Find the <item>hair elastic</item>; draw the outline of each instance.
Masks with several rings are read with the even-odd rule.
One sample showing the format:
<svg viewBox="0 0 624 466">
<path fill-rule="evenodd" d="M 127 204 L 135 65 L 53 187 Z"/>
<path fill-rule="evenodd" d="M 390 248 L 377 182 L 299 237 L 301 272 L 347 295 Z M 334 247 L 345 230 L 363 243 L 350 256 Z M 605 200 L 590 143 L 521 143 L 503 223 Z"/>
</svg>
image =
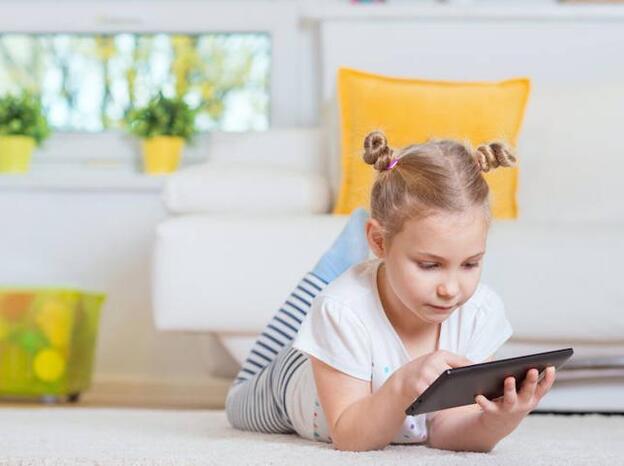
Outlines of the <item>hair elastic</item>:
<svg viewBox="0 0 624 466">
<path fill-rule="evenodd" d="M 397 158 L 392 160 L 386 169 L 386 170 L 390 170 L 398 163 L 399 159 Z"/>
</svg>

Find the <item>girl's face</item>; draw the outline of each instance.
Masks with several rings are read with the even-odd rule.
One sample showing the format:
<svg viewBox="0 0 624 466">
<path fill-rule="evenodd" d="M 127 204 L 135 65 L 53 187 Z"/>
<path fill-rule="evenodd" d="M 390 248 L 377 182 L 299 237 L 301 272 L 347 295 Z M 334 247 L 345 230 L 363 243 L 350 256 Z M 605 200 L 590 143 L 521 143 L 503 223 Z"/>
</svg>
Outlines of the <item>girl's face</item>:
<svg viewBox="0 0 624 466">
<path fill-rule="evenodd" d="M 482 258 L 485 252 L 488 225 L 482 208 L 476 207 L 469 211 L 459 214 L 440 212 L 422 219 L 407 221 L 401 231 L 393 237 L 390 243 L 381 235 L 381 229 L 377 220 L 371 219 L 367 225 L 367 234 L 371 248 L 377 256 L 384 259 L 384 272 L 389 304 L 398 312 L 406 311 L 411 313 L 420 320 L 430 323 L 438 323 L 447 319 L 453 311 L 463 304 L 473 295 L 479 282 L 482 268 Z"/>
</svg>

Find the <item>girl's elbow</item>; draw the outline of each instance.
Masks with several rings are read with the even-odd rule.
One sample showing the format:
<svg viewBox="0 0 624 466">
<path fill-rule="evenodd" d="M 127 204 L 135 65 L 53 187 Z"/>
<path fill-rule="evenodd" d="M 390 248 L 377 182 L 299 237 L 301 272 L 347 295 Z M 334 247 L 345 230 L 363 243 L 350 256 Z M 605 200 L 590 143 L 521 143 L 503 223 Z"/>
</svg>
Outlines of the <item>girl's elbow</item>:
<svg viewBox="0 0 624 466">
<path fill-rule="evenodd" d="M 378 445 L 371 445 L 359 444 L 355 442 L 347 441 L 339 439 L 332 437 L 332 443 L 335 449 L 340 451 L 357 452 L 362 452 L 366 451 L 379 450 L 385 448 L 386 445 L 376 446 Z"/>
<path fill-rule="evenodd" d="M 436 438 L 429 435 L 424 443 L 426 447 L 436 449 L 442 450 L 471 452 L 482 453 L 489 453 L 493 450 L 495 445 L 487 445 L 483 444 L 475 445 L 455 445 L 447 443 L 440 439 L 436 439 Z"/>
<path fill-rule="evenodd" d="M 334 449 L 338 450 L 339 451 L 352 452 L 363 451 L 348 445 L 347 445 L 339 443 L 335 441 L 333 443 Z"/>
<path fill-rule="evenodd" d="M 334 448 L 335 449 L 339 451 L 344 451 L 349 452 L 360 451 L 362 451 L 357 449 L 350 445 L 339 442 L 335 440 L 334 439 L 332 443 Z"/>
<path fill-rule="evenodd" d="M 357 451 L 352 443 L 348 441 L 350 439 L 343 439 L 333 428 L 330 433 L 331 433 L 331 441 L 334 448 L 339 451 Z"/>
<path fill-rule="evenodd" d="M 479 453 L 489 453 L 493 450 L 494 446 L 478 446 L 465 450 L 467 451 Z"/>
<path fill-rule="evenodd" d="M 366 451 L 368 449 L 362 447 L 361 445 L 356 445 L 352 443 L 348 442 L 340 441 L 335 439 L 332 441 L 334 448 L 339 451 L 354 452 Z"/>
</svg>

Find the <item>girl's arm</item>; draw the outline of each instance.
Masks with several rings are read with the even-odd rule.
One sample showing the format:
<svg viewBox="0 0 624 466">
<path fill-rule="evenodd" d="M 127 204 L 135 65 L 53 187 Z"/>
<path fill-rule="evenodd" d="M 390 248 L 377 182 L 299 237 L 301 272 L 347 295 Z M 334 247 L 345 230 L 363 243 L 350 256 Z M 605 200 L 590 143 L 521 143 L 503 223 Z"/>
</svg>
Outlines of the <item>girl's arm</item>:
<svg viewBox="0 0 624 466">
<path fill-rule="evenodd" d="M 459 451 L 490 452 L 498 442 L 512 431 L 505 431 L 489 428 L 483 424 L 482 411 L 478 405 L 473 404 L 449 409 L 438 412 L 436 416 L 427 421 L 428 433 L 427 446 L 439 449 Z"/>
<path fill-rule="evenodd" d="M 404 399 L 400 392 L 400 388 L 390 377 L 378 391 L 371 393 L 370 383 L 347 375 L 311 356 L 310 357 L 319 398 L 327 420 L 332 442 L 337 450 L 362 451 L 384 448 L 390 443 L 400 428 L 405 418 L 404 408 L 412 401 Z"/>
<path fill-rule="evenodd" d="M 498 442 L 515 430 L 520 423 L 537 405 L 542 398 L 550 390 L 555 379 L 555 371 L 553 366 L 546 369 L 544 378 L 538 383 L 538 372 L 535 368 L 529 371 L 523 384 L 522 389 L 516 392 L 515 377 L 508 377 L 505 381 L 504 397 L 491 402 L 481 395 L 477 397 L 478 405 L 463 406 L 438 412 L 428 418 L 429 435 L 428 445 L 436 448 L 454 450 L 462 450 L 486 452 L 491 451 Z"/>
<path fill-rule="evenodd" d="M 492 439 L 484 438 L 479 432 L 474 439 L 470 434 L 481 429 L 475 429 L 473 424 L 478 423 L 475 419 L 478 419 L 481 411 L 478 405 L 469 405 L 439 411 L 427 414 L 427 428 L 428 432 L 427 445 L 434 448 L 447 449 L 459 451 L 463 450 L 480 451 L 490 451 L 500 439 Z M 496 360 L 494 355 L 483 362 L 490 362 Z M 455 420 L 457 422 L 448 421 L 447 419 Z"/>
<path fill-rule="evenodd" d="M 334 446 L 341 450 L 361 451 L 382 448 L 389 444 L 396 435 L 405 420 L 405 410 L 443 371 L 453 367 L 461 367 L 472 363 L 462 356 L 445 351 L 437 351 L 422 356 L 411 361 L 394 372 L 377 391 L 371 393 L 370 382 L 349 376 L 315 358 L 310 356 L 315 381 L 322 408 L 328 421 L 328 425 Z"/>
</svg>

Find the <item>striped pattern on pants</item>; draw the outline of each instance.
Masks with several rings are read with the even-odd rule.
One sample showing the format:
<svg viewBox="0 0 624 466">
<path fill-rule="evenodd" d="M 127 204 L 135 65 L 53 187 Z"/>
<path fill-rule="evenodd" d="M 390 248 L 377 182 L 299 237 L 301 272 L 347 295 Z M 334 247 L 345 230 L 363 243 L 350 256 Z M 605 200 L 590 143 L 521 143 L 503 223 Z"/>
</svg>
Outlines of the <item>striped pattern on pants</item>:
<svg viewBox="0 0 624 466">
<path fill-rule="evenodd" d="M 290 346 L 308 312 L 313 300 L 328 283 L 313 273 L 308 273 L 302 279 L 264 329 L 252 347 L 246 360 L 229 390 L 226 400 L 226 414 L 231 425 L 237 429 L 273 433 L 286 433 L 293 432 L 293 427 L 288 417 L 285 406 L 286 389 L 293 374 L 305 361 L 308 356 Z"/>
</svg>

